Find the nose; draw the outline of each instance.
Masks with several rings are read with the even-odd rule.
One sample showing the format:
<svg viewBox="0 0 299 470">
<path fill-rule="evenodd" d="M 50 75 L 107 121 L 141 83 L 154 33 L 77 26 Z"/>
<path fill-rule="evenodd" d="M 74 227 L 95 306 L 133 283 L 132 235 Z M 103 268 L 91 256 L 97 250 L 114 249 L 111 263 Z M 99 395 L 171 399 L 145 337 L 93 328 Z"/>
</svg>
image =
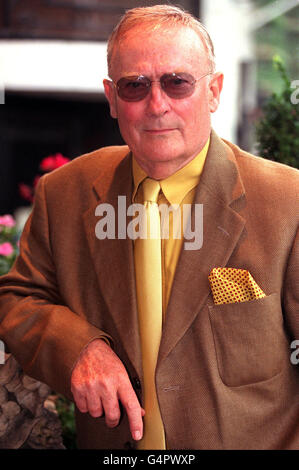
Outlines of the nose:
<svg viewBox="0 0 299 470">
<path fill-rule="evenodd" d="M 148 113 L 151 115 L 159 116 L 163 115 L 168 112 L 170 108 L 169 99 L 168 97 L 161 87 L 160 82 L 152 82 L 150 91 L 148 97 Z"/>
</svg>

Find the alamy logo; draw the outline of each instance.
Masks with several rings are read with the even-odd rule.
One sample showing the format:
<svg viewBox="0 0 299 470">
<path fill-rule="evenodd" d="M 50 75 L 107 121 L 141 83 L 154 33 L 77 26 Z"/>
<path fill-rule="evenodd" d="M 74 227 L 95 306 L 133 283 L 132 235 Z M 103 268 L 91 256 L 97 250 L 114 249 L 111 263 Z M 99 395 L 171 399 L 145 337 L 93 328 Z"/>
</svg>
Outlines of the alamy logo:
<svg viewBox="0 0 299 470">
<path fill-rule="evenodd" d="M 111 239 L 124 239 L 128 238 L 134 240 L 138 238 L 147 238 L 150 232 L 146 215 L 145 205 L 136 203 L 126 206 L 126 196 L 118 196 L 118 204 L 116 210 L 111 204 L 105 203 L 99 204 L 96 208 L 95 215 L 100 218 L 95 227 L 95 233 L 97 238 L 101 240 L 106 238 Z M 161 221 L 161 239 L 167 239 L 171 238 L 178 239 L 184 238 L 184 250 L 197 250 L 201 248 L 203 244 L 203 204 L 194 204 L 194 216 L 191 222 L 191 204 L 185 204 L 181 206 L 177 204 L 168 206 L 167 204 L 160 204 L 159 209 Z"/>
<path fill-rule="evenodd" d="M 291 354 L 290 358 L 290 362 L 294 365 L 298 365 L 299 363 L 299 340 L 293 340 L 290 346 L 291 349 L 295 349 Z"/>
<path fill-rule="evenodd" d="M 293 80 L 291 83 L 291 88 L 295 88 L 295 89 L 292 93 L 290 99 L 292 104 L 293 104 L 297 105 L 299 102 L 299 80 Z"/>
</svg>

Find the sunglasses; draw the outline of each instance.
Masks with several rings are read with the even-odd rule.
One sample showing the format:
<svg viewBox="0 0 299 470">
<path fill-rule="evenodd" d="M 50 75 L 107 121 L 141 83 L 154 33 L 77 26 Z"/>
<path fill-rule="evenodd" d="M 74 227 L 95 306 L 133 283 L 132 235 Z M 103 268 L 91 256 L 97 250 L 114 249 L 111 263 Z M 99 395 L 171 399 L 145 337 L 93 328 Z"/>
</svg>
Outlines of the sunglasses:
<svg viewBox="0 0 299 470">
<path fill-rule="evenodd" d="M 130 76 L 121 78 L 115 85 L 117 90 L 118 95 L 122 100 L 130 102 L 135 102 L 143 100 L 147 96 L 150 91 L 152 83 L 160 83 L 162 89 L 170 98 L 179 99 L 187 98 L 193 94 L 196 82 L 207 75 L 212 74 L 209 72 L 196 79 L 190 74 L 186 73 L 174 73 L 162 75 L 158 81 L 154 81 L 143 75 L 137 76 Z"/>
</svg>

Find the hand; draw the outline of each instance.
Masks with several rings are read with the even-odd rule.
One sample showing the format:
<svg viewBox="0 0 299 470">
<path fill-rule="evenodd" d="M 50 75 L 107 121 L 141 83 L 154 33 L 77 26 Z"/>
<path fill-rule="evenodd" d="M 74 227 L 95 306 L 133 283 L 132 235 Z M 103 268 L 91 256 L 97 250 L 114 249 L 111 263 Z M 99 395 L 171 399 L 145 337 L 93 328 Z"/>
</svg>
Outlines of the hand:
<svg viewBox="0 0 299 470">
<path fill-rule="evenodd" d="M 131 434 L 134 440 L 138 440 L 142 438 L 143 432 L 143 423 L 142 418 L 146 412 L 141 407 L 131 384 L 124 365 L 110 347 L 102 339 L 94 339 L 82 352 L 73 370 L 71 378 L 71 390 L 73 394 L 76 405 L 81 412 L 88 412 L 94 417 L 101 417 L 105 412 L 105 417 L 106 425 L 112 428 L 118 425 L 120 417 L 120 413 L 119 400 L 125 408 L 128 417 Z"/>
</svg>

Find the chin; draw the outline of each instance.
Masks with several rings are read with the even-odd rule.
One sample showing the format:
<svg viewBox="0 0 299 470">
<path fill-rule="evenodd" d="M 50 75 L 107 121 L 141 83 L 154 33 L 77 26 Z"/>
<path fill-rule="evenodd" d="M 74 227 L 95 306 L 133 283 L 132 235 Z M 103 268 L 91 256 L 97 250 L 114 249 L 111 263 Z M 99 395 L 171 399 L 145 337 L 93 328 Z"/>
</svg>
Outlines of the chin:
<svg viewBox="0 0 299 470">
<path fill-rule="evenodd" d="M 173 148 L 172 147 L 169 151 L 162 149 L 156 150 L 149 152 L 149 155 L 152 161 L 156 161 L 157 162 L 161 161 L 162 162 L 174 160 L 178 158 L 180 154 L 176 152 L 176 153 L 173 152 Z"/>
<path fill-rule="evenodd" d="M 148 148 L 143 148 L 140 154 L 144 156 L 144 159 L 153 161 L 154 162 L 162 162 L 169 161 L 177 159 L 180 155 L 184 153 L 175 143 L 169 143 L 171 142 L 166 143 L 161 141 L 159 146 L 158 144 L 146 146 Z"/>
<path fill-rule="evenodd" d="M 177 160 L 179 157 L 179 155 L 175 154 L 176 155 L 172 155 L 168 152 L 164 153 L 165 152 L 161 153 L 162 152 L 156 153 L 153 152 L 147 155 L 144 155 L 143 160 L 145 162 L 149 162 L 153 165 L 159 165 L 159 163 L 163 164 Z"/>
</svg>

